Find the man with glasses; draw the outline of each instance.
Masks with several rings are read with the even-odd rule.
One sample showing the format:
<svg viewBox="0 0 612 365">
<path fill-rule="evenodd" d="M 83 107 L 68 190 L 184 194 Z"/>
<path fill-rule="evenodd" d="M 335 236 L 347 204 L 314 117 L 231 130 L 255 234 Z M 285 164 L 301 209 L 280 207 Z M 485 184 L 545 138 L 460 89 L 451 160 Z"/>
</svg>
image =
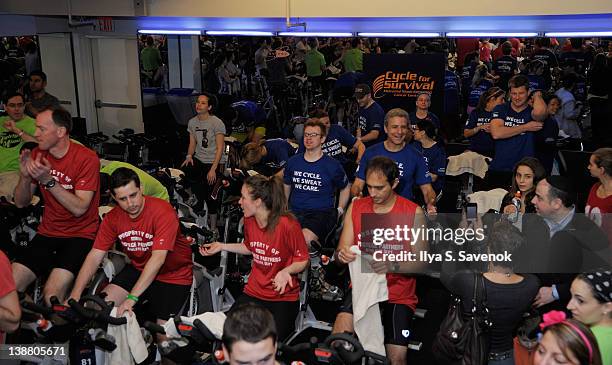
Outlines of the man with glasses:
<svg viewBox="0 0 612 365">
<path fill-rule="evenodd" d="M 332 157 L 340 162 L 344 168 L 350 182 L 354 181 L 355 175 L 355 171 L 365 151 L 365 147 L 363 143 L 357 139 L 341 126 L 337 124 L 331 124 L 329 116 L 327 112 L 320 108 L 318 108 L 309 113 L 310 118 L 320 120 L 326 127 L 328 132 L 326 136 L 325 141 L 322 145 L 322 149 L 323 153 Z M 298 149 L 298 154 L 305 151 L 303 141 L 300 141 L 300 145 Z M 343 148 L 347 149 L 347 153 L 343 152 Z M 355 159 L 349 159 L 354 155 Z"/>
<path fill-rule="evenodd" d="M 357 100 L 359 108 L 358 113 L 358 124 L 355 136 L 368 147 L 384 140 L 383 123 L 385 114 L 383 109 L 378 103 L 373 100 L 370 87 L 366 84 L 356 84 L 354 95 Z"/>
<path fill-rule="evenodd" d="M 4 108 L 8 116 L 0 117 L 0 196 L 4 196 L 11 200 L 16 186 L 19 179 L 19 151 L 25 142 L 33 142 L 37 140 L 33 137 L 36 128 L 34 119 L 24 114 L 25 108 L 25 103 L 24 96 L 19 93 L 9 93 L 3 100 Z"/>
<path fill-rule="evenodd" d="M 350 197 L 350 186 L 342 165 L 335 159 L 323 153 L 322 146 L 326 138 L 327 132 L 326 126 L 319 119 L 310 119 L 305 123 L 304 134 L 304 142 L 305 152 L 295 155 L 288 160 L 284 173 L 284 185 L 289 207 L 299 220 L 306 242 L 310 245 L 313 241 L 323 244 L 337 222 L 338 217 L 342 215 Z M 336 190 L 340 190 L 338 209 L 334 208 Z"/>
</svg>

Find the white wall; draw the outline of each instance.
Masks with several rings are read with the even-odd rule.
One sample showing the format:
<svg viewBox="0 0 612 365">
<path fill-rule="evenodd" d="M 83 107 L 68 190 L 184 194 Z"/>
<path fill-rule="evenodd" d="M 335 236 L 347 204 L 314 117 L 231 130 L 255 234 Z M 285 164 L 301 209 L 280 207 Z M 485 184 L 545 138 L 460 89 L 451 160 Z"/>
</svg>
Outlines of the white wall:
<svg viewBox="0 0 612 365">
<path fill-rule="evenodd" d="M 44 15 L 64 15 L 68 14 L 68 0 L 3 0 L 0 3 L 0 12 L 19 14 Z M 125 16 L 135 16 L 134 0 L 106 0 L 102 1 L 80 0 L 71 0 L 72 12 L 75 15 L 97 15 L 102 16 L 106 15 Z"/>
<path fill-rule="evenodd" d="M 338 0 L 291 0 L 291 17 L 405 17 L 527 15 L 566 14 L 585 14 L 612 13 L 612 1 L 606 0 L 559 1 L 541 0 L 514 0 L 501 3 L 495 0 L 439 0 L 431 2 L 396 0 L 370 1 Z M 144 15 L 162 17 L 172 16 L 193 17 L 286 17 L 286 0 L 108 0 L 102 1 L 80 0 L 71 0 L 73 15 L 132 16 Z M 19 14 L 46 15 L 67 15 L 68 0 L 3 0 L 0 4 L 0 12 Z M 144 3 L 142 9 L 138 8 L 137 3 Z"/>
<path fill-rule="evenodd" d="M 41 61 L 43 70 L 47 76 L 47 84 L 46 91 L 57 97 L 64 108 L 69 111 L 72 115 L 77 116 L 77 97 L 75 89 L 75 85 L 71 46 L 69 33 L 57 33 L 53 34 L 39 34 L 39 42 Z"/>
</svg>

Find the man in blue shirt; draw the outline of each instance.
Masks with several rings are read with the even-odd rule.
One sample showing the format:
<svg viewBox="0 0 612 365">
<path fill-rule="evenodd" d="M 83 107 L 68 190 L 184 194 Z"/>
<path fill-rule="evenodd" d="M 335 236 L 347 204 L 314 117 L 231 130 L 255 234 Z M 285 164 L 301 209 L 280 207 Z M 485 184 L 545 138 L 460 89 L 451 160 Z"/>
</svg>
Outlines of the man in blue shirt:
<svg viewBox="0 0 612 365">
<path fill-rule="evenodd" d="M 295 154 L 295 149 L 290 143 L 283 139 L 279 138 L 264 140 L 247 143 L 243 148 L 241 152 L 241 160 L 240 167 L 245 170 L 254 170 L 263 175 L 270 176 L 274 174 L 281 176 L 283 175 L 283 169 L 289 158 Z"/>
<path fill-rule="evenodd" d="M 529 106 L 529 79 L 523 75 L 516 75 L 509 80 L 511 101 L 497 106 L 493 111 L 491 126 L 491 135 L 495 142 L 495 156 L 490 165 L 487 179 L 491 188 L 502 187 L 507 187 L 511 181 L 512 170 L 515 164 L 523 158 L 535 156 L 535 132 L 540 130 L 547 115 L 547 107 L 539 91 L 533 92 L 533 107 Z"/>
<path fill-rule="evenodd" d="M 440 130 L 440 122 L 438 117 L 433 113 L 428 111 L 431 105 L 431 101 L 430 94 L 426 93 L 420 93 L 415 102 L 416 106 L 416 110 L 409 114 L 409 120 L 412 128 L 414 129 L 420 120 L 421 121 L 426 120 L 432 122 L 437 129 Z"/>
<path fill-rule="evenodd" d="M 354 135 L 359 139 L 368 147 L 384 140 L 383 133 L 383 122 L 385 114 L 383 108 L 373 100 L 370 87 L 366 84 L 356 84 L 354 95 L 357 100 L 359 108 L 358 127 Z"/>
<path fill-rule="evenodd" d="M 285 193 L 289 200 L 288 205 L 290 209 L 296 216 L 300 222 L 305 239 L 308 244 L 314 241 L 323 244 L 337 222 L 338 217 L 342 215 L 350 197 L 350 185 L 341 164 L 333 158 L 323 153 L 322 146 L 326 139 L 327 128 L 321 121 L 312 119 L 305 122 L 304 135 L 304 142 L 305 152 L 295 155 L 288 160 L 284 173 Z M 340 190 L 338 209 L 334 208 L 336 190 Z"/>
<path fill-rule="evenodd" d="M 353 181 L 355 176 L 355 170 L 361 159 L 365 151 L 365 147 L 363 143 L 352 135 L 344 128 L 337 124 L 331 124 L 330 119 L 327 112 L 322 109 L 317 109 L 309 114 L 311 118 L 322 122 L 326 127 L 328 131 L 326 136 L 325 141 L 322 145 L 322 149 L 323 153 L 334 158 L 341 163 L 350 181 Z M 297 153 L 301 153 L 306 151 L 302 140 Z M 355 160 L 350 160 L 348 154 L 356 154 Z M 346 152 L 342 150 L 346 147 Z"/>
<path fill-rule="evenodd" d="M 352 196 L 361 196 L 365 183 L 365 171 L 369 160 L 374 157 L 379 156 L 385 156 L 390 158 L 395 161 L 400 172 L 399 183 L 396 189 L 399 195 L 413 201 L 413 195 L 412 190 L 415 183 L 419 185 L 426 203 L 428 213 L 435 213 L 436 209 L 435 206 L 436 194 L 433 189 L 431 184 L 431 180 L 425 160 L 419 152 L 411 146 L 406 143 L 406 136 L 408 132 L 409 119 L 408 114 L 405 110 L 399 108 L 395 108 L 386 113 L 384 122 L 384 126 L 387 137 L 385 141 L 368 148 L 367 148 L 358 168 L 357 172 L 357 176 L 351 190 Z"/>
</svg>

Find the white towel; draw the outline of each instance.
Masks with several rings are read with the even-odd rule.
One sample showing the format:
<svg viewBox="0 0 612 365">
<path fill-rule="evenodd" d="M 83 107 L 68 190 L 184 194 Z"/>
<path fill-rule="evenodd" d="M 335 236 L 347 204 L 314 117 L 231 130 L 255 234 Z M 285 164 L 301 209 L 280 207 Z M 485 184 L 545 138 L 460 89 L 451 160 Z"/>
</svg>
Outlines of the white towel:
<svg viewBox="0 0 612 365">
<path fill-rule="evenodd" d="M 471 194 L 467 196 L 469 202 L 477 204 L 477 211 L 479 214 L 483 214 L 492 209 L 500 212 L 502 202 L 504 198 L 508 192 L 505 189 L 497 188 L 489 191 L 479 191 Z"/>
<path fill-rule="evenodd" d="M 357 246 L 352 246 L 351 250 L 359 255 L 358 258 L 349 264 L 352 289 L 353 311 L 353 320 L 355 331 L 365 350 L 370 351 L 385 356 L 384 337 L 383 327 L 378 303 L 388 300 L 388 293 L 386 275 L 362 272 L 362 258 L 360 250 Z"/>
<path fill-rule="evenodd" d="M 448 162 L 445 175 L 456 176 L 466 173 L 470 173 L 482 178 L 484 178 L 488 169 L 488 162 L 492 159 L 471 151 L 464 151 L 462 154 L 448 157 Z"/>
<path fill-rule="evenodd" d="M 225 322 L 225 313 L 221 312 L 207 312 L 191 317 L 185 317 L 181 316 L 181 322 L 186 324 L 192 326 L 194 320 L 199 319 L 205 325 L 216 338 L 220 340 L 223 335 L 223 325 Z M 166 336 L 169 338 L 174 338 L 181 337 L 178 332 L 175 325 L 173 320 L 169 319 L 163 326 L 166 332 Z"/>
<path fill-rule="evenodd" d="M 109 324 L 107 334 L 114 337 L 117 347 L 114 351 L 106 353 L 105 360 L 105 364 L 118 365 L 129 365 L 142 362 L 148 357 L 148 351 L 135 315 L 130 315 L 126 311 L 123 316 L 127 318 L 127 324 L 118 326 Z M 112 316 L 116 316 L 117 307 L 114 307 L 110 314 Z"/>
</svg>

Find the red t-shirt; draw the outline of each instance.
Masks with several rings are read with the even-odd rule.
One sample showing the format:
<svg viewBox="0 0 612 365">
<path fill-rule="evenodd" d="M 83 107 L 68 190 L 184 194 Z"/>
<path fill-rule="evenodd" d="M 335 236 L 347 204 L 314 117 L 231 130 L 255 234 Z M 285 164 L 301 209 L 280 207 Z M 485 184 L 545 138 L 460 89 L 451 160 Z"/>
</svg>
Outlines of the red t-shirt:
<svg viewBox="0 0 612 365">
<path fill-rule="evenodd" d="M 473 52 L 479 52 L 479 42 L 478 38 L 459 38 L 456 40 L 457 62 L 457 66 L 461 68 L 464 64 L 464 59 L 467 54 Z"/>
<path fill-rule="evenodd" d="M 386 273 L 388 292 L 388 303 L 401 304 L 406 305 L 414 311 L 418 302 L 416 294 L 416 279 L 402 274 Z M 395 203 L 391 211 L 386 214 L 381 214 L 381 221 L 385 220 L 389 222 L 395 217 L 399 217 L 404 216 L 401 223 L 412 227 L 417 206 L 415 203 L 398 195 Z M 354 200 L 352 208 L 352 214 L 354 245 L 357 245 L 360 236 L 362 232 L 362 214 L 374 213 L 373 201 L 372 197 L 366 197 Z M 392 214 L 395 216 L 384 218 L 387 214 Z M 395 226 L 395 224 L 390 224 L 390 226 Z"/>
<path fill-rule="evenodd" d="M 490 62 L 491 60 L 491 50 L 490 45 L 488 42 L 484 42 L 480 45 L 479 56 L 481 61 L 486 62 Z"/>
<path fill-rule="evenodd" d="M 4 253 L 0 250 L 0 298 L 4 297 L 11 292 L 17 290 L 13 279 L 11 265 L 8 259 Z M 0 344 L 4 344 L 4 332 L 0 331 Z"/>
<path fill-rule="evenodd" d="M 601 182 L 596 182 L 592 187 L 588 196 L 587 203 L 585 209 L 585 214 L 606 232 L 611 245 L 612 245 L 612 195 L 605 198 L 601 198 L 597 196 L 597 189 L 601 186 Z"/>
<path fill-rule="evenodd" d="M 77 237 L 91 239 L 95 238 L 99 223 L 98 206 L 100 196 L 99 187 L 99 171 L 100 167 L 99 160 L 95 152 L 81 145 L 70 142 L 69 149 L 65 156 L 59 159 L 54 158 L 48 151 L 42 151 L 37 148 L 32 151 L 31 159 L 40 154 L 48 160 L 52 167 L 50 172 L 54 179 L 65 189 L 74 194 L 76 190 L 95 191 L 94 195 L 86 212 L 81 217 L 76 217 L 59 202 L 55 198 L 43 185 L 39 184 L 45 205 L 41 223 L 38 228 L 38 233 L 52 237 Z"/>
<path fill-rule="evenodd" d="M 107 251 L 112 248 L 118 238 L 124 251 L 131 261 L 131 265 L 141 272 L 150 258 L 153 250 L 168 250 L 165 261 L 154 280 L 170 284 L 185 285 L 192 285 L 192 253 L 189 240 L 180 233 L 178 219 L 175 211 L 168 202 L 154 197 L 144 196 L 144 209 L 137 218 L 131 218 L 121 207 L 115 207 L 105 216 L 99 230 L 93 247 L 100 250 Z"/>
<path fill-rule="evenodd" d="M 500 58 L 504 56 L 501 45 L 500 45 L 492 52 L 493 61 L 495 61 Z M 516 58 L 517 54 L 517 52 L 515 48 L 513 48 L 511 49 L 511 53 L 510 55 L 515 58 Z"/>
<path fill-rule="evenodd" d="M 279 271 L 296 262 L 301 262 L 309 260 L 308 250 L 299 222 L 292 218 L 282 216 L 273 232 L 269 233 L 259 227 L 254 217 L 244 218 L 244 232 L 245 238 L 244 243 L 251 252 L 253 256 L 251 273 L 244 291 L 248 295 L 265 301 L 297 301 L 299 297 L 299 281 L 295 274 L 292 279 L 292 287 L 286 286 L 285 291 L 281 296 L 274 288 L 271 282 Z"/>
</svg>

